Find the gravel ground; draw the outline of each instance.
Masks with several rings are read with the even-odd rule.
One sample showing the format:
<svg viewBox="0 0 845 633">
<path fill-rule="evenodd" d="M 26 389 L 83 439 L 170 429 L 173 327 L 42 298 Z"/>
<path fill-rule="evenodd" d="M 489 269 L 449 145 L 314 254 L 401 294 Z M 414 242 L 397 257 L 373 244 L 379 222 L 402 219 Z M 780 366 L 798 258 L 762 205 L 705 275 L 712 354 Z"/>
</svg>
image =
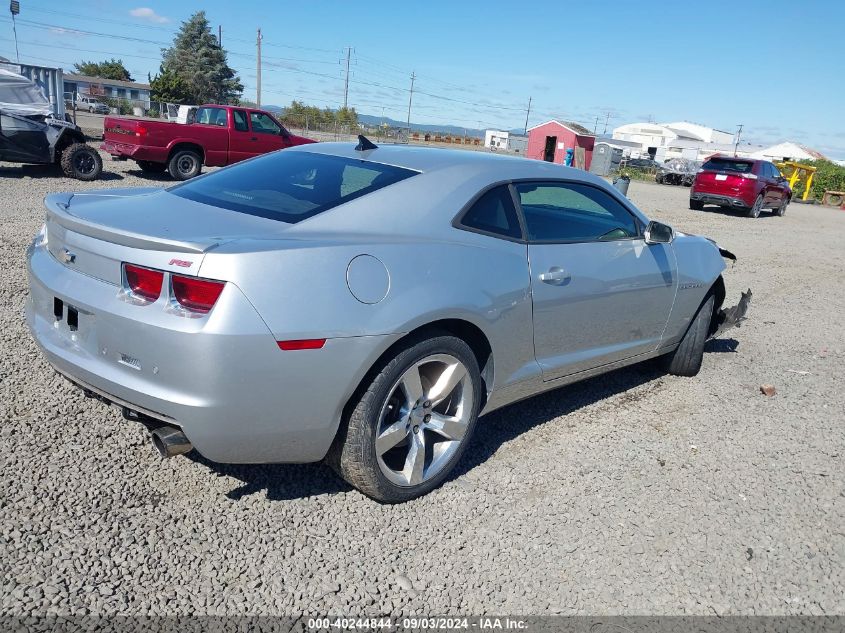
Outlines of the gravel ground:
<svg viewBox="0 0 845 633">
<path fill-rule="evenodd" d="M 665 375 L 646 364 L 552 392 L 484 417 L 456 476 L 428 497 L 400 506 L 379 506 L 347 486 L 322 465 L 226 466 L 194 457 L 159 460 L 140 425 L 123 421 L 118 412 L 86 399 L 49 369 L 27 333 L 22 314 L 27 290 L 23 250 L 42 222 L 42 196 L 53 191 L 150 184 L 131 164 L 106 161 L 107 179 L 87 186 L 46 170 L 0 164 L 0 255 L 3 267 L 0 279 L 0 614 L 377 614 L 381 613 L 454 614 L 845 614 L 845 397 L 843 391 L 845 288 L 845 212 L 793 203 L 784 219 L 765 215 L 758 220 L 687 210 L 687 189 L 634 182 L 630 196 L 649 214 L 682 230 L 707 234 L 738 254 L 739 262 L 725 273 L 730 303 L 748 286 L 755 292 L 748 323 L 709 345 L 701 374 L 693 380 Z M 775 384 L 777 396 L 761 395 L 761 383 Z"/>
</svg>

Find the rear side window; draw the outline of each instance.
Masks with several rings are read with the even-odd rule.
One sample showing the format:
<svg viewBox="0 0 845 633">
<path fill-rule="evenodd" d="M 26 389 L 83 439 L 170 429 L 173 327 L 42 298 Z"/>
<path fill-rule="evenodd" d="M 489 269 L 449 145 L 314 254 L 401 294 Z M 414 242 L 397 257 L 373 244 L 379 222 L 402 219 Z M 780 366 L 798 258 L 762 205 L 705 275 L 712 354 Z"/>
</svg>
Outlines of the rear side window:
<svg viewBox="0 0 845 633">
<path fill-rule="evenodd" d="M 415 171 L 368 161 L 301 151 L 283 151 L 262 156 L 178 185 L 168 191 L 174 195 L 228 210 L 289 223 L 296 223 L 344 203 L 368 194 L 417 174 Z"/>
<path fill-rule="evenodd" d="M 468 210 L 461 219 L 460 224 L 465 227 L 496 235 L 517 239 L 521 238 L 522 234 L 518 219 L 509 188 L 505 186 L 500 186 L 492 189 L 483 194 Z"/>
<path fill-rule="evenodd" d="M 711 158 L 703 164 L 702 169 L 708 171 L 725 171 L 737 173 L 751 173 L 753 168 L 752 162 L 738 160 L 727 158 Z"/>
<path fill-rule="evenodd" d="M 234 127 L 236 131 L 248 131 L 249 128 L 245 111 L 237 110 L 233 110 L 233 117 Z"/>
<path fill-rule="evenodd" d="M 221 108 L 204 107 L 197 110 L 195 119 L 196 123 L 226 127 L 227 123 L 226 110 Z"/>
</svg>

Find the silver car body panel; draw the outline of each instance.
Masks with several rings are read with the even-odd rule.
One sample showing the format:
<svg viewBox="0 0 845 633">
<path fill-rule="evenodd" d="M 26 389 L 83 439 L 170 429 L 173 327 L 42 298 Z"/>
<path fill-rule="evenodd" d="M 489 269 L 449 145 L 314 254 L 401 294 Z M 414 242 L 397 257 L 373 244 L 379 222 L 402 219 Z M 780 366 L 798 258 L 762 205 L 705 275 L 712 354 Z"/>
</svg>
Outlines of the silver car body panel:
<svg viewBox="0 0 845 633">
<path fill-rule="evenodd" d="M 529 244 L 456 228 L 451 222 L 479 192 L 494 184 L 526 179 L 584 181 L 610 193 L 645 226 L 649 219 L 602 180 L 588 173 L 542 162 L 477 153 L 388 146 L 361 153 L 346 144 L 312 144 L 283 151 L 327 153 L 404 167 L 421 173 L 292 225 L 197 203 L 159 189 L 106 190 L 88 194 L 55 194 L 47 197 L 46 243 L 38 237 L 28 251 L 31 292 L 27 310 L 30 329 L 50 362 L 65 376 L 114 401 L 181 427 L 200 454 L 220 462 L 304 462 L 322 459 L 333 440 L 346 404 L 376 361 L 407 333 L 441 320 L 462 321 L 476 326 L 489 341 L 493 363 L 487 374 L 485 412 L 546 390 L 665 352 L 676 346 L 701 302 L 725 266 L 715 245 L 707 239 L 681 234 L 670 244 L 647 244 L 642 238 L 579 244 Z M 173 309 L 168 280 L 173 273 L 229 282 L 211 313 L 188 318 Z M 122 289 L 121 261 L 165 272 L 163 295 L 152 305 L 135 304 Z M 275 341 L 326 338 L 325 346 L 317 350 L 281 351 Z M 538 275 L 556 264 L 572 275 L 571 283 L 556 286 L 539 282 Z M 78 311 L 80 322 L 75 331 L 53 313 L 55 298 Z"/>
</svg>

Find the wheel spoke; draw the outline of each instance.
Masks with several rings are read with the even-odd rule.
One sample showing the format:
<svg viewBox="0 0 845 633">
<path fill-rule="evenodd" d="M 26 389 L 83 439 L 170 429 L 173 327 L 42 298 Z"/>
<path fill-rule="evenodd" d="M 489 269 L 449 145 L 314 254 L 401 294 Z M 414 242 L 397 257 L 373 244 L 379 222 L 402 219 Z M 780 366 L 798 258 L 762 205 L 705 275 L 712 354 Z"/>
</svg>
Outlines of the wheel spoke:
<svg viewBox="0 0 845 633">
<path fill-rule="evenodd" d="M 467 428 L 467 422 L 460 417 L 456 416 L 449 416 L 433 412 L 430 419 L 424 427 L 450 440 L 461 440 L 465 435 Z"/>
<path fill-rule="evenodd" d="M 386 452 L 394 447 L 406 437 L 409 433 L 407 426 L 406 419 L 403 415 L 403 418 L 388 427 L 380 433 L 376 440 L 376 449 L 378 454 L 382 455 Z"/>
<path fill-rule="evenodd" d="M 428 393 L 428 398 L 434 406 L 447 398 L 466 375 L 466 370 L 462 363 L 457 362 L 448 364 Z"/>
<path fill-rule="evenodd" d="M 419 365 L 416 365 L 407 370 L 402 378 L 401 383 L 407 402 L 411 407 L 423 397 L 423 389 L 420 376 Z"/>
<path fill-rule="evenodd" d="M 425 452 L 425 446 L 422 432 L 412 435 L 409 449 L 402 473 L 406 480 L 411 485 L 415 485 L 421 483 L 424 478 Z"/>
</svg>

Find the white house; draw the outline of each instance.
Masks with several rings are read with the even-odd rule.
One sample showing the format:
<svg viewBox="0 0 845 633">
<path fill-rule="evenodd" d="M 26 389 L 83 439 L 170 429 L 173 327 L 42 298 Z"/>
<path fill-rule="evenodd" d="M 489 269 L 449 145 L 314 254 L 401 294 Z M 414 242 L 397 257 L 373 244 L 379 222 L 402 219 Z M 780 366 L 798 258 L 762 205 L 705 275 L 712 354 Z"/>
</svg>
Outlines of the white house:
<svg viewBox="0 0 845 633">
<path fill-rule="evenodd" d="M 484 143 L 485 147 L 497 150 L 509 150 L 517 153 L 524 154 L 527 147 L 527 137 L 519 135 L 514 135 L 507 131 L 488 129 L 485 133 Z"/>
<path fill-rule="evenodd" d="M 638 143 L 640 147 L 631 151 L 631 157 L 641 157 L 650 156 L 659 160 L 682 157 L 697 160 L 718 151 L 724 151 L 733 142 L 733 134 L 693 123 L 681 121 L 661 124 L 645 122 L 627 124 L 613 129 L 613 139 Z"/>
<path fill-rule="evenodd" d="M 64 73 L 64 91 L 66 99 L 70 99 L 72 95 L 119 99 L 130 105 L 150 109 L 151 91 L 149 84 L 100 78 L 68 73 Z"/>
<path fill-rule="evenodd" d="M 794 142 L 786 141 L 758 151 L 751 154 L 752 158 L 767 160 L 775 162 L 784 161 L 813 160 L 822 159 L 827 159 L 824 155 L 816 150 Z"/>
</svg>

